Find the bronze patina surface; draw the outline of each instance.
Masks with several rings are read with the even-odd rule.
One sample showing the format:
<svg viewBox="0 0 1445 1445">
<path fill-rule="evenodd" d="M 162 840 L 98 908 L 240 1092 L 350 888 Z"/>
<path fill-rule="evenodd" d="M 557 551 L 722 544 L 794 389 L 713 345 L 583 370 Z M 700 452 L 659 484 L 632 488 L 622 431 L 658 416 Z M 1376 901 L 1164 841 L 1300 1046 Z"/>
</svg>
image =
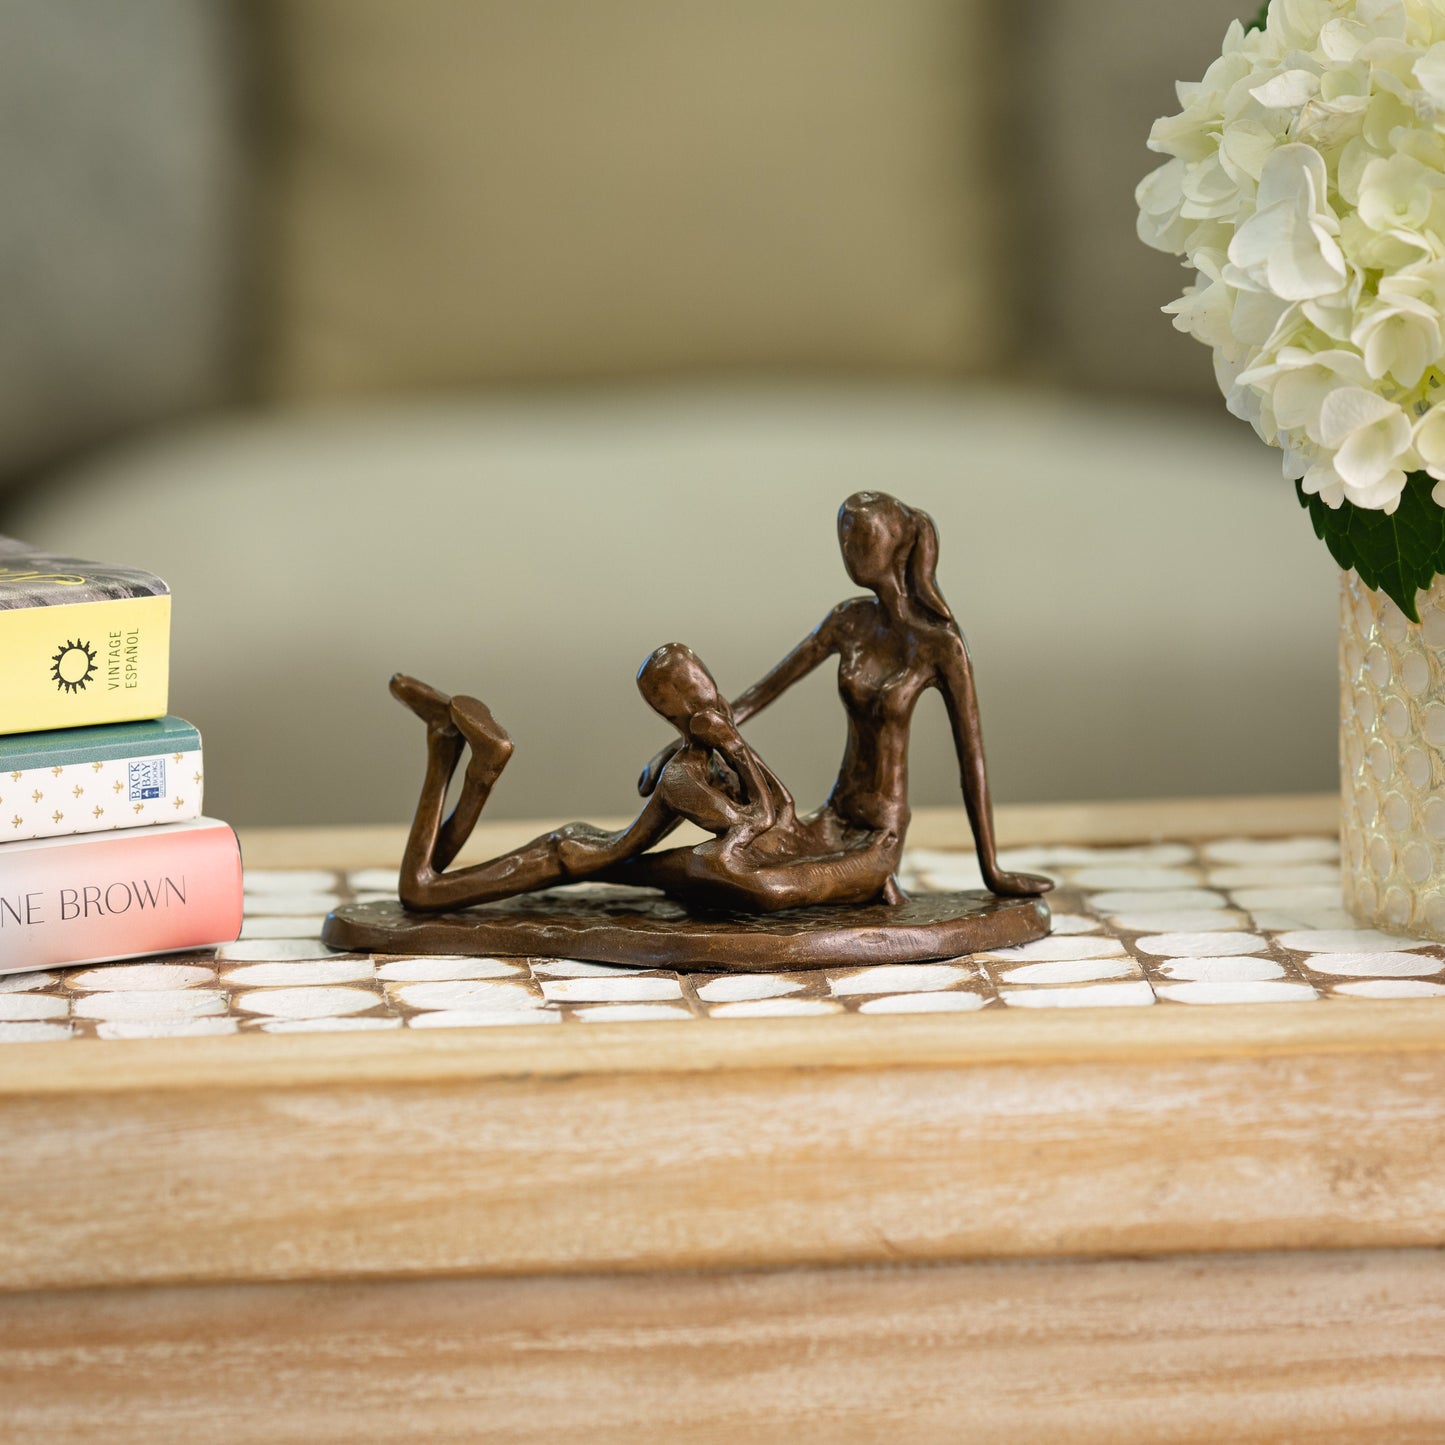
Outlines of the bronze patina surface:
<svg viewBox="0 0 1445 1445">
<path fill-rule="evenodd" d="M 326 939 L 331 946 L 356 951 L 392 951 L 414 954 L 487 953 L 570 958 L 657 968 L 751 972 L 921 961 L 955 957 L 1021 944 L 1048 932 L 1048 907 L 1039 899 L 1003 899 L 983 892 L 927 894 L 896 904 L 845 907 L 822 905 L 766 914 L 696 910 L 654 894 L 603 886 L 579 896 L 566 890 L 545 891 L 451 913 L 419 914 L 389 900 L 345 905 L 327 920 Z"/>
<path fill-rule="evenodd" d="M 404 674 L 392 678 L 392 693 L 426 723 L 427 770 L 399 876 L 400 907 L 383 906 L 394 936 L 383 938 L 381 916 L 369 915 L 367 942 L 356 942 L 357 904 L 329 917 L 322 937 L 333 946 L 405 951 L 428 915 L 447 914 L 448 952 L 534 954 L 556 947 L 564 954 L 633 963 L 657 958 L 653 935 L 678 941 L 695 926 L 718 931 L 702 914 L 734 913 L 733 931 L 766 933 L 771 915 L 791 915 L 778 937 L 814 932 L 855 939 L 854 957 L 868 957 L 879 918 L 890 918 L 902 959 L 937 958 L 991 947 L 999 909 L 986 895 L 955 895 L 956 923 L 977 922 L 975 934 L 954 927 L 943 945 L 933 903 L 919 904 L 936 935 L 924 941 L 900 921 L 911 906 L 895 881 L 908 824 L 907 753 L 913 711 L 925 690 L 939 690 L 947 710 L 983 881 L 993 895 L 1027 902 L 1011 914 L 1024 942 L 1048 931 L 1048 910 L 1038 899 L 1051 885 L 1047 879 L 999 867 L 972 666 L 963 636 L 936 584 L 937 533 L 928 515 L 880 492 L 850 496 L 838 512 L 838 536 L 846 573 L 873 595 L 845 600 L 759 681 L 729 704 L 701 659 L 682 643 L 665 643 L 644 662 L 636 680 L 643 698 L 678 734 L 643 770 L 638 787 L 646 802 L 630 826 L 614 831 L 575 822 L 485 862 L 452 869 L 514 748 L 484 703 L 468 696 L 450 697 Z M 838 778 L 822 807 L 800 816 L 790 793 L 741 735 L 740 726 L 832 657 L 848 732 Z M 602 944 L 597 921 L 574 896 L 547 891 L 583 880 L 654 888 L 695 914 L 690 919 L 642 909 L 625 928 L 610 922 Z M 694 847 L 658 847 L 685 821 L 712 835 Z M 447 789 L 467 755 L 457 805 L 446 815 Z M 557 945 L 536 946 L 543 916 L 556 922 Z M 494 904 L 540 893 L 542 900 L 497 911 Z M 746 967 L 741 943 L 717 966 Z M 570 928 L 568 911 L 582 907 L 585 920 Z M 506 926 L 522 931 L 509 943 Z"/>
</svg>

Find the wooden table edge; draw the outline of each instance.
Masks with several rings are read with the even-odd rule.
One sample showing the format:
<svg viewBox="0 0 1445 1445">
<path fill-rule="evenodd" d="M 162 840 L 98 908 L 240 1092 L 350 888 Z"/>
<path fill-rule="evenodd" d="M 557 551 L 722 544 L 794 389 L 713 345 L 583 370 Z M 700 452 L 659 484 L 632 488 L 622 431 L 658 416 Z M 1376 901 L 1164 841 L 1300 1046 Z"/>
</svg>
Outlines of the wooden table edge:
<svg viewBox="0 0 1445 1445">
<path fill-rule="evenodd" d="M 1191 1006 L 1173 1004 L 1050 1011 L 1000 1009 L 965 1015 L 834 1016 L 825 1018 L 605 1023 L 578 1028 L 538 1025 L 359 1035 L 249 1035 L 208 1038 L 7 1045 L 0 1053 L 0 1101 L 37 1096 L 324 1087 L 633 1075 L 662 1077 L 712 1072 L 948 1068 L 1112 1062 L 1146 1069 L 1162 1061 L 1370 1054 L 1383 1059 L 1445 1052 L 1445 998 L 1341 1003 Z"/>
</svg>

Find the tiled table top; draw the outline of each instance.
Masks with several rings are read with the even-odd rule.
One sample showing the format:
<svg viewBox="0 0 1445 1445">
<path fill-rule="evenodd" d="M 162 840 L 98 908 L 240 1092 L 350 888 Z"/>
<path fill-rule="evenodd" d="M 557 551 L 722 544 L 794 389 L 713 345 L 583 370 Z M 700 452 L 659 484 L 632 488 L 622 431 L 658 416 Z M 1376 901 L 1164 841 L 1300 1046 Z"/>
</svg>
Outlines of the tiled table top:
<svg viewBox="0 0 1445 1445">
<path fill-rule="evenodd" d="M 1318 835 L 1283 838 L 1167 842 L 1145 846 L 1054 846 L 1008 850 L 1004 866 L 1046 872 L 1056 879 L 1053 935 L 1022 947 L 933 963 L 748 976 L 639 971 L 569 960 L 373 956 L 331 953 L 316 936 L 326 911 L 340 900 L 391 893 L 396 876 L 386 871 L 248 871 L 246 923 L 240 942 L 192 954 L 57 972 L 0 977 L 0 1042 L 217 1036 L 256 1030 L 276 1033 L 662 1020 L 975 1011 L 983 1009 L 1318 1002 L 1445 995 L 1445 948 L 1359 928 L 1340 908 L 1336 841 Z M 913 890 L 980 887 L 972 854 L 915 850 L 908 855 L 902 882 Z"/>
</svg>

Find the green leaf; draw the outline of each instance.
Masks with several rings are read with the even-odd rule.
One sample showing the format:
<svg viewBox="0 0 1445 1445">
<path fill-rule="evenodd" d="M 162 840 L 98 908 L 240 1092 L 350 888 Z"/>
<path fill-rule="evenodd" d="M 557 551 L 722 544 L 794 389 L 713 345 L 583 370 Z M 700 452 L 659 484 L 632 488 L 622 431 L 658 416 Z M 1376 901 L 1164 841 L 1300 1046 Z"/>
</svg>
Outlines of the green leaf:
<svg viewBox="0 0 1445 1445">
<path fill-rule="evenodd" d="M 1245 24 L 1245 32 L 1266 29 L 1269 6 L 1269 0 L 1264 0 L 1254 18 Z"/>
<path fill-rule="evenodd" d="M 1416 594 L 1428 588 L 1435 576 L 1445 572 L 1445 510 L 1431 498 L 1434 480 L 1424 472 L 1410 472 L 1397 510 L 1392 514 L 1361 508 L 1347 501 L 1333 510 L 1316 495 L 1307 495 L 1298 481 L 1295 490 L 1302 506 L 1308 509 L 1315 530 L 1342 569 L 1354 569 L 1368 588 L 1384 591 L 1410 620 L 1419 623 Z"/>
</svg>

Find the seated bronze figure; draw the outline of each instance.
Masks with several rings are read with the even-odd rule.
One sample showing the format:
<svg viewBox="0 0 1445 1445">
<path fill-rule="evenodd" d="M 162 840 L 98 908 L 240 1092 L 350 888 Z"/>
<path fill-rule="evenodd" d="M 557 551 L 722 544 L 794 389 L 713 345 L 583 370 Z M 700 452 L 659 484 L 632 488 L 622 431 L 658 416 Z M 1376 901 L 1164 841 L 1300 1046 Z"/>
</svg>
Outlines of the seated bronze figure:
<svg viewBox="0 0 1445 1445">
<path fill-rule="evenodd" d="M 847 574 L 873 594 L 842 602 L 763 678 L 729 705 L 701 660 L 683 644 L 669 642 L 647 658 L 636 679 L 645 700 L 678 731 L 678 739 L 646 765 L 638 784 L 646 803 L 629 827 L 615 832 L 573 823 L 494 859 L 452 869 L 512 751 L 512 741 L 480 700 L 445 695 L 403 674 L 392 678 L 392 692 L 427 724 L 427 770 L 400 873 L 399 900 L 411 921 L 379 918 L 377 905 L 352 905 L 333 915 L 323 936 L 338 946 L 379 946 L 375 928 L 404 928 L 410 946 L 457 952 L 474 933 L 485 951 L 539 952 L 551 921 L 561 927 L 567 953 L 641 963 L 657 955 L 630 942 L 598 941 L 597 909 L 617 923 L 629 905 L 544 891 L 583 881 L 655 888 L 696 915 L 732 915 L 730 947 L 707 944 L 693 961 L 724 967 L 759 967 L 747 953 L 748 915 L 786 915 L 804 931 L 817 926 L 835 940 L 844 909 L 870 915 L 859 928 L 891 927 L 901 940 L 889 957 L 931 957 L 1040 936 L 1048 927 L 1045 879 L 999 867 L 972 670 L 964 639 L 936 584 L 937 536 L 931 517 L 882 493 L 850 496 L 838 513 L 838 535 Z M 955 894 L 951 918 L 905 899 L 896 879 L 907 828 L 907 746 L 914 708 L 927 688 L 938 688 L 948 710 L 982 876 L 994 898 Z M 840 773 L 823 807 L 801 818 L 788 791 L 743 738 L 738 727 L 832 656 L 849 728 Z M 713 835 L 693 847 L 657 848 L 685 820 Z M 664 916 L 635 902 L 624 933 L 645 933 Z M 469 749 L 460 796 L 450 816 L 444 816 L 448 785 Z M 589 916 L 574 928 L 592 940 L 593 954 L 582 954 L 564 922 L 568 911 Z M 679 918 L 675 909 L 661 930 L 677 941 Z M 445 914 L 449 925 L 426 930 L 422 918 Z M 521 913 L 496 909 L 529 894 Z M 506 948 L 508 920 L 514 925 L 516 948 Z M 839 961 L 836 941 L 820 961 Z M 1010 910 L 1001 899 L 1027 900 Z"/>
</svg>

